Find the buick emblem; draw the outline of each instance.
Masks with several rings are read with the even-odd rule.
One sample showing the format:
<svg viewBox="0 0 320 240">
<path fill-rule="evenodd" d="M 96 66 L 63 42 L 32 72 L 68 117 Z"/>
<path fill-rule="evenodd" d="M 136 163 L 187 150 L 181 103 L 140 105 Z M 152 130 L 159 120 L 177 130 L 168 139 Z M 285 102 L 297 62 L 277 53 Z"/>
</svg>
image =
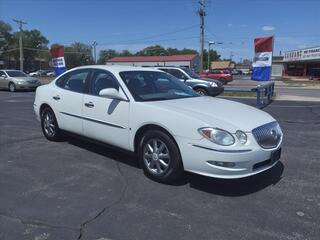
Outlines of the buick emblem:
<svg viewBox="0 0 320 240">
<path fill-rule="evenodd" d="M 277 135 L 277 131 L 274 129 L 273 128 L 270 132 L 271 136 L 275 139 L 273 140 L 277 140 L 278 136 Z"/>
</svg>

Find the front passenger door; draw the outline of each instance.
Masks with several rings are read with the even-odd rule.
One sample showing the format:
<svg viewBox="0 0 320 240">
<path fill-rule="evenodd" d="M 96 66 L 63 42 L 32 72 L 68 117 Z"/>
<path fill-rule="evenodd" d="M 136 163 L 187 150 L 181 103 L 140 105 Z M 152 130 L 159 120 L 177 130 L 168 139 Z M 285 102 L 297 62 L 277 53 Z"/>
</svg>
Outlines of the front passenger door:
<svg viewBox="0 0 320 240">
<path fill-rule="evenodd" d="M 88 137 L 126 149 L 129 149 L 129 109 L 130 103 L 127 101 L 120 100 L 99 96 L 99 92 L 103 89 L 114 88 L 119 91 L 123 91 L 119 84 L 117 79 L 109 72 L 105 70 L 93 70 L 89 85 L 89 94 L 84 96 L 83 103 L 83 125 L 84 135 Z"/>
</svg>

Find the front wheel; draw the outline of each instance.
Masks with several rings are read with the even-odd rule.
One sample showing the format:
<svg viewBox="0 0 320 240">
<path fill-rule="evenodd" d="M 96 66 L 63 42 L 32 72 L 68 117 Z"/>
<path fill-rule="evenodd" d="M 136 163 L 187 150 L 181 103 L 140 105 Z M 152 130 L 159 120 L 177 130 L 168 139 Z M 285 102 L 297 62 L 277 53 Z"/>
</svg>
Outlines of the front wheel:
<svg viewBox="0 0 320 240">
<path fill-rule="evenodd" d="M 170 136 L 163 132 L 158 130 L 152 130 L 145 133 L 143 137 L 141 138 L 138 151 L 138 155 L 140 163 L 146 176 L 150 178 L 159 182 L 167 183 L 171 183 L 177 180 L 182 177 L 184 171 L 181 156 L 178 148 L 176 144 Z"/>
<path fill-rule="evenodd" d="M 61 130 L 60 130 L 55 116 L 52 110 L 48 107 L 46 107 L 41 113 L 41 125 L 43 133 L 46 138 L 51 141 L 59 141 L 61 138 Z"/>
<path fill-rule="evenodd" d="M 11 82 L 9 85 L 9 91 L 11 92 L 15 92 L 16 91 L 16 87 L 14 83 Z"/>
<path fill-rule="evenodd" d="M 199 89 L 194 90 L 201 95 L 206 96 L 208 95 L 208 91 L 206 89 L 202 88 L 197 88 Z"/>
</svg>

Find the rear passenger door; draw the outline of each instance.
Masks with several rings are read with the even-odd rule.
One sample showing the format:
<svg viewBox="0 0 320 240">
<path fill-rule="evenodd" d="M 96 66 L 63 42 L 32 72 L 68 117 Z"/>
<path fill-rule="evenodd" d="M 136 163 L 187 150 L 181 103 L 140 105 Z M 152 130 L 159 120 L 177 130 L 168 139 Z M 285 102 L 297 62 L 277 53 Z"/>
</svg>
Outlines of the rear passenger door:
<svg viewBox="0 0 320 240">
<path fill-rule="evenodd" d="M 83 127 L 82 114 L 83 100 L 84 94 L 86 91 L 86 81 L 89 77 L 90 71 L 89 69 L 80 69 L 68 73 L 60 78 L 56 81 L 57 88 L 52 92 L 52 100 L 55 113 L 60 128 L 64 130 L 72 132 L 78 134 L 83 134 Z"/>
</svg>

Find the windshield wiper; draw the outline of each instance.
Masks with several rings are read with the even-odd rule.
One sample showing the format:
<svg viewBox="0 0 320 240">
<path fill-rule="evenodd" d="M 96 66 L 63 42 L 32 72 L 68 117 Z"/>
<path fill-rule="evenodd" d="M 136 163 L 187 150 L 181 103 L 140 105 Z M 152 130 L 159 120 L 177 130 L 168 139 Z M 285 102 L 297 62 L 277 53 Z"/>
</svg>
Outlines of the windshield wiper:
<svg viewBox="0 0 320 240">
<path fill-rule="evenodd" d="M 144 101 L 155 101 L 168 100 L 168 98 L 164 98 L 156 97 L 158 98 L 154 98 L 144 99 Z"/>
</svg>

